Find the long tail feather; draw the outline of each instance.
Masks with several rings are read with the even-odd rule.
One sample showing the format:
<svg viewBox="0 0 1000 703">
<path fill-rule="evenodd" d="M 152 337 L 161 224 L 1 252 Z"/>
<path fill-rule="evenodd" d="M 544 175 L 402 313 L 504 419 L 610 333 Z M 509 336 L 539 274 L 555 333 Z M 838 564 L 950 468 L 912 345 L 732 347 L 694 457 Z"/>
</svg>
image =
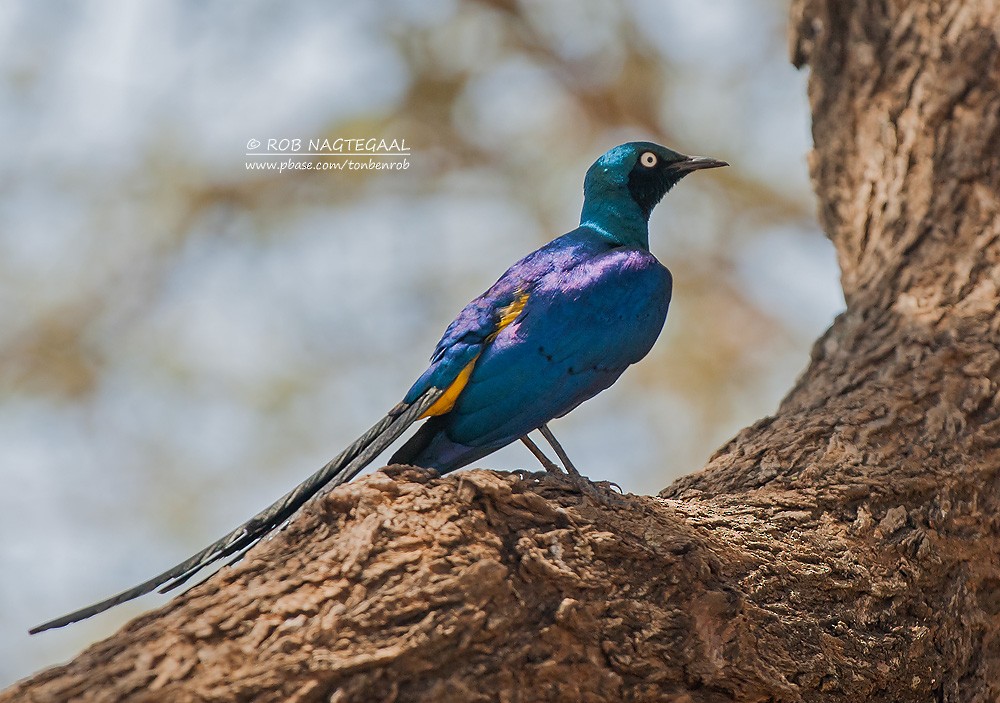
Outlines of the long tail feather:
<svg viewBox="0 0 1000 703">
<path fill-rule="evenodd" d="M 251 547 L 280 526 L 305 503 L 318 494 L 324 493 L 352 479 L 404 432 L 411 425 L 442 395 L 442 391 L 432 387 L 412 403 L 398 405 L 378 423 L 322 468 L 276 502 L 212 544 L 170 569 L 138 585 L 100 602 L 42 624 L 29 631 L 34 634 L 82 620 L 157 589 L 166 592 L 181 585 L 205 567 L 217 561 L 235 555 L 231 563 L 237 561 Z"/>
</svg>

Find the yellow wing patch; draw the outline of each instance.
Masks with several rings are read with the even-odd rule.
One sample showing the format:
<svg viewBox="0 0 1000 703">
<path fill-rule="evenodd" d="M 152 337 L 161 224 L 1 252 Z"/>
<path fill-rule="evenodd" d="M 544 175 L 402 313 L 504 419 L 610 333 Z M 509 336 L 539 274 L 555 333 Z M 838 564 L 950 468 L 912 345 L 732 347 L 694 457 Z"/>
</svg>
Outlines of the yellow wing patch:
<svg viewBox="0 0 1000 703">
<path fill-rule="evenodd" d="M 468 382 L 468 381 L 479 355 L 477 355 L 472 361 L 463 368 L 456 378 L 439 399 L 433 404 L 421 415 L 419 419 L 446 414 L 453 408 L 458 397 Z"/>
<path fill-rule="evenodd" d="M 487 342 L 492 342 L 501 331 L 512 323 L 522 312 L 530 296 L 529 293 L 524 292 L 519 294 L 510 304 L 500 309 L 500 318 L 496 330 L 487 337 Z"/>
<path fill-rule="evenodd" d="M 452 383 L 438 400 L 421 415 L 420 419 L 446 414 L 452 410 L 459 396 L 467 384 L 479 356 L 478 353 L 461 371 Z M 515 320 L 522 312 L 529 298 L 529 293 L 520 293 L 513 302 L 499 310 L 500 315 L 497 327 L 486 339 L 486 343 L 492 342 L 501 331 Z"/>
</svg>

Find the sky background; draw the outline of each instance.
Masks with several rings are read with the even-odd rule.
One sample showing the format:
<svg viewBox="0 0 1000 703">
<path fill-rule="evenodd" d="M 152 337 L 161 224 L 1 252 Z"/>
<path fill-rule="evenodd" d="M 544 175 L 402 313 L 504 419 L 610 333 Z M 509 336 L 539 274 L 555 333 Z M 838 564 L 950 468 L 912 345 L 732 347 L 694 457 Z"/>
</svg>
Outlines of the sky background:
<svg viewBox="0 0 1000 703">
<path fill-rule="evenodd" d="M 805 159 L 811 143 L 805 77 L 786 60 L 786 2 L 777 0 L 480 2 L 396 0 L 377 2 L 112 3 L 8 2 L 0 10 L 0 686 L 61 661 L 167 598 L 153 595 L 63 630 L 28 637 L 27 628 L 132 585 L 178 562 L 274 500 L 336 454 L 403 397 L 451 318 L 518 258 L 578 224 L 584 171 L 606 148 L 639 138 L 730 161 L 732 168 L 694 174 L 672 192 L 651 218 L 651 248 L 674 274 L 674 297 L 664 332 L 651 354 L 608 391 L 551 425 L 582 472 L 637 493 L 655 493 L 677 476 L 695 470 L 735 431 L 772 411 L 807 363 L 810 346 L 843 307 L 833 249 L 818 228 Z M 251 138 L 404 138 L 412 154 L 406 171 L 250 171 L 244 153 Z M 524 447 L 513 446 L 477 463 L 495 469 L 537 468 Z"/>
</svg>

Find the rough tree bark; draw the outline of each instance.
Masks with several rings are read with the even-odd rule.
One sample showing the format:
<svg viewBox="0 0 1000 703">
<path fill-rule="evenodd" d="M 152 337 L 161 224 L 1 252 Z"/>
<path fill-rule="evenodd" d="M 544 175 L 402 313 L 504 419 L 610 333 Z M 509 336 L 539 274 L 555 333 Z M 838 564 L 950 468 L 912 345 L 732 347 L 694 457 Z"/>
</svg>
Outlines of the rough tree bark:
<svg viewBox="0 0 1000 703">
<path fill-rule="evenodd" d="M 158 612 L 141 617 L 66 665 L 43 672 L 0 695 L 0 701 L 129 700 L 447 701 L 626 700 L 726 701 L 996 701 L 1000 696 L 1000 397 L 997 384 L 1000 366 L 1000 4 L 995 0 L 794 0 L 792 59 L 809 67 L 815 146 L 811 166 L 824 227 L 839 252 L 848 309 L 815 346 L 811 365 L 776 413 L 745 430 L 717 453 L 706 468 L 652 497 L 628 497 L 622 506 L 596 507 L 559 484 L 476 470 L 439 479 L 424 471 L 394 468 L 338 490 L 300 514 L 284 532 Z"/>
</svg>

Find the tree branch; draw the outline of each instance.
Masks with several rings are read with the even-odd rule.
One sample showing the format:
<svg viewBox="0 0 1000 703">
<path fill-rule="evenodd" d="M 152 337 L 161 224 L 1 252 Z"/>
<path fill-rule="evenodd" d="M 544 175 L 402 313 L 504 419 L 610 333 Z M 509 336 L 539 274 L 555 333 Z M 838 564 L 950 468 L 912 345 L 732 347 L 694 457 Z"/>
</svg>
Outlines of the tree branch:
<svg viewBox="0 0 1000 703">
<path fill-rule="evenodd" d="M 1000 50 L 997 43 L 1000 8 L 995 0 L 959 2 L 794 0 L 792 58 L 810 66 L 815 145 L 811 163 L 824 226 L 839 252 L 848 308 L 814 348 L 812 363 L 775 415 L 747 428 L 717 453 L 703 471 L 680 480 L 656 498 L 628 496 L 621 505 L 596 506 L 550 476 L 526 478 L 478 470 L 438 479 L 429 472 L 395 468 L 341 488 L 304 510 L 284 531 L 161 610 L 139 618 L 64 666 L 45 671 L 0 695 L 0 701 L 120 700 L 465 701 L 607 700 L 750 701 L 991 701 L 1000 697 L 1000 387 Z"/>
</svg>

